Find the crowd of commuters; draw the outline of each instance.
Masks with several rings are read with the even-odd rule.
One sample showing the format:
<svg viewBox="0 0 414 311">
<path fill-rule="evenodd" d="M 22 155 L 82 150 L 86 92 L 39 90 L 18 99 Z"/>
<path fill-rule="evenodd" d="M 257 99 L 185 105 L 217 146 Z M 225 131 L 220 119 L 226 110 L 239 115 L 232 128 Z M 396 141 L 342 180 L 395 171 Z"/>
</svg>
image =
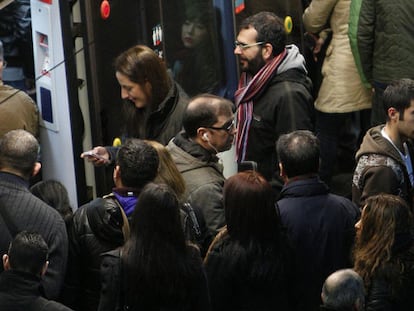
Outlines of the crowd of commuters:
<svg viewBox="0 0 414 311">
<path fill-rule="evenodd" d="M 343 20 L 349 13 L 349 1 L 339 1 L 322 8 L 321 1 L 313 0 L 304 16 L 308 28 L 317 35 L 330 22 L 333 34 L 324 64 L 322 85 L 316 103 L 316 132 L 311 84 L 304 59 L 296 45 L 286 45 L 284 22 L 272 12 L 261 12 L 245 19 L 240 25 L 234 52 L 238 56 L 242 73 L 234 102 L 211 94 L 199 94 L 189 99 L 180 85 L 169 76 L 166 66 L 151 49 L 140 44 L 120 54 L 114 63 L 126 114 L 123 144 L 118 148 L 97 146 L 92 153 L 81 155 L 97 166 L 112 165 L 114 187 L 108 195 L 95 199 L 72 212 L 66 189 L 57 181 L 42 181 L 29 188 L 30 178 L 39 172 L 39 141 L 25 127 L 9 131 L 0 138 L 0 243 L 4 271 L 0 272 L 0 306 L 12 306 L 6 310 L 287 310 L 297 311 L 336 310 L 411 310 L 414 306 L 411 296 L 414 286 L 413 186 L 412 141 L 414 137 L 414 77 L 407 75 L 387 85 L 380 99 L 386 116 L 385 123 L 368 130 L 357 154 L 357 163 L 352 182 L 352 200 L 332 193 L 320 175 L 325 173 L 327 140 L 333 123 L 337 128 L 348 113 L 366 108 L 367 89 L 355 94 L 346 87 L 363 89 L 363 82 L 357 73 L 358 62 L 352 59 L 349 40 L 343 38 L 348 27 Z M 220 153 L 229 149 L 235 141 L 237 161 L 257 162 L 257 170 L 241 171 L 225 179 Z M 345 70 L 337 67 L 336 53 L 345 56 L 351 78 L 337 78 L 336 74 Z M 323 110 L 325 101 L 344 110 Z M 347 102 L 358 103 L 353 94 L 364 103 L 347 109 Z M 369 0 L 351 0 L 365 9 Z M 343 45 L 342 53 L 328 51 Z M 334 161 L 335 153 L 327 159 Z"/>
</svg>

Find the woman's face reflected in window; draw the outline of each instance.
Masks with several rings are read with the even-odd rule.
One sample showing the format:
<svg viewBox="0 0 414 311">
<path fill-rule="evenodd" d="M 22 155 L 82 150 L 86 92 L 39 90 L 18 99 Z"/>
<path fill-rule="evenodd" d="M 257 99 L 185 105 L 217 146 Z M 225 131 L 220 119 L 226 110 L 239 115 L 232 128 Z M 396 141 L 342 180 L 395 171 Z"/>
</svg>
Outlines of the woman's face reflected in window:
<svg viewBox="0 0 414 311">
<path fill-rule="evenodd" d="M 186 48 L 194 48 L 199 45 L 202 41 L 206 39 L 207 33 L 207 27 L 199 22 L 197 21 L 186 20 L 183 24 L 182 26 L 181 37 L 183 43 Z"/>
</svg>

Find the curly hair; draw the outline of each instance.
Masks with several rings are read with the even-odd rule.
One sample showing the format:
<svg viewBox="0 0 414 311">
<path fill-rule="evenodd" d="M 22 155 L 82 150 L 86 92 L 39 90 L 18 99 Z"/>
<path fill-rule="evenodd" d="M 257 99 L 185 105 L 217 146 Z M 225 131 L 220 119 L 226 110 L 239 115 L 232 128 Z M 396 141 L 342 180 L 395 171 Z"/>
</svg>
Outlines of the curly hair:
<svg viewBox="0 0 414 311">
<path fill-rule="evenodd" d="M 398 260 L 397 252 L 400 248 L 400 244 L 404 244 L 403 240 L 409 240 L 410 231 L 412 227 L 412 214 L 410 209 L 404 200 L 397 196 L 386 194 L 380 194 L 368 198 L 364 207 L 359 225 L 357 229 L 356 241 L 354 249 L 354 269 L 363 279 L 366 287 L 369 288 L 371 278 L 381 269 L 390 263 Z M 403 266 L 396 262 L 397 266 Z"/>
</svg>

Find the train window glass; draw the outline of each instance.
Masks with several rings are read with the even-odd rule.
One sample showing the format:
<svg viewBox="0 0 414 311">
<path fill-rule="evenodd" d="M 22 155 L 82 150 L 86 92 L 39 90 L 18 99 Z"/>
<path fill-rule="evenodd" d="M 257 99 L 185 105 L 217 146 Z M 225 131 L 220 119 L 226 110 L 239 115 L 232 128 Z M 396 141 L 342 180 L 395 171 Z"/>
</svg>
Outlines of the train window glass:
<svg viewBox="0 0 414 311">
<path fill-rule="evenodd" d="M 212 0 L 187 0 L 175 1 L 167 0 L 162 2 L 164 39 L 165 60 L 175 79 L 184 89 L 188 95 L 193 96 L 200 93 L 218 93 L 223 81 L 221 38 L 219 24 L 218 22 L 219 18 L 217 10 L 214 8 Z"/>
</svg>

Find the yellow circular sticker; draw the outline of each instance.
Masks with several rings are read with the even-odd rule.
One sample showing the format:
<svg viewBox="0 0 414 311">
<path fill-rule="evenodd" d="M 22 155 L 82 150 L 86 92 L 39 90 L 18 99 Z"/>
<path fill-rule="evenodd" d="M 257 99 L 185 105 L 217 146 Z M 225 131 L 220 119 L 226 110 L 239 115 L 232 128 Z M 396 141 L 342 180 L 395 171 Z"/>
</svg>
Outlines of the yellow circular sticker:
<svg viewBox="0 0 414 311">
<path fill-rule="evenodd" d="M 113 145 L 114 147 L 118 147 L 122 145 L 121 139 L 117 137 L 113 140 Z"/>
<path fill-rule="evenodd" d="M 290 34 L 293 28 L 293 22 L 291 17 L 290 16 L 286 16 L 284 20 L 284 24 L 285 30 L 287 34 Z"/>
</svg>

